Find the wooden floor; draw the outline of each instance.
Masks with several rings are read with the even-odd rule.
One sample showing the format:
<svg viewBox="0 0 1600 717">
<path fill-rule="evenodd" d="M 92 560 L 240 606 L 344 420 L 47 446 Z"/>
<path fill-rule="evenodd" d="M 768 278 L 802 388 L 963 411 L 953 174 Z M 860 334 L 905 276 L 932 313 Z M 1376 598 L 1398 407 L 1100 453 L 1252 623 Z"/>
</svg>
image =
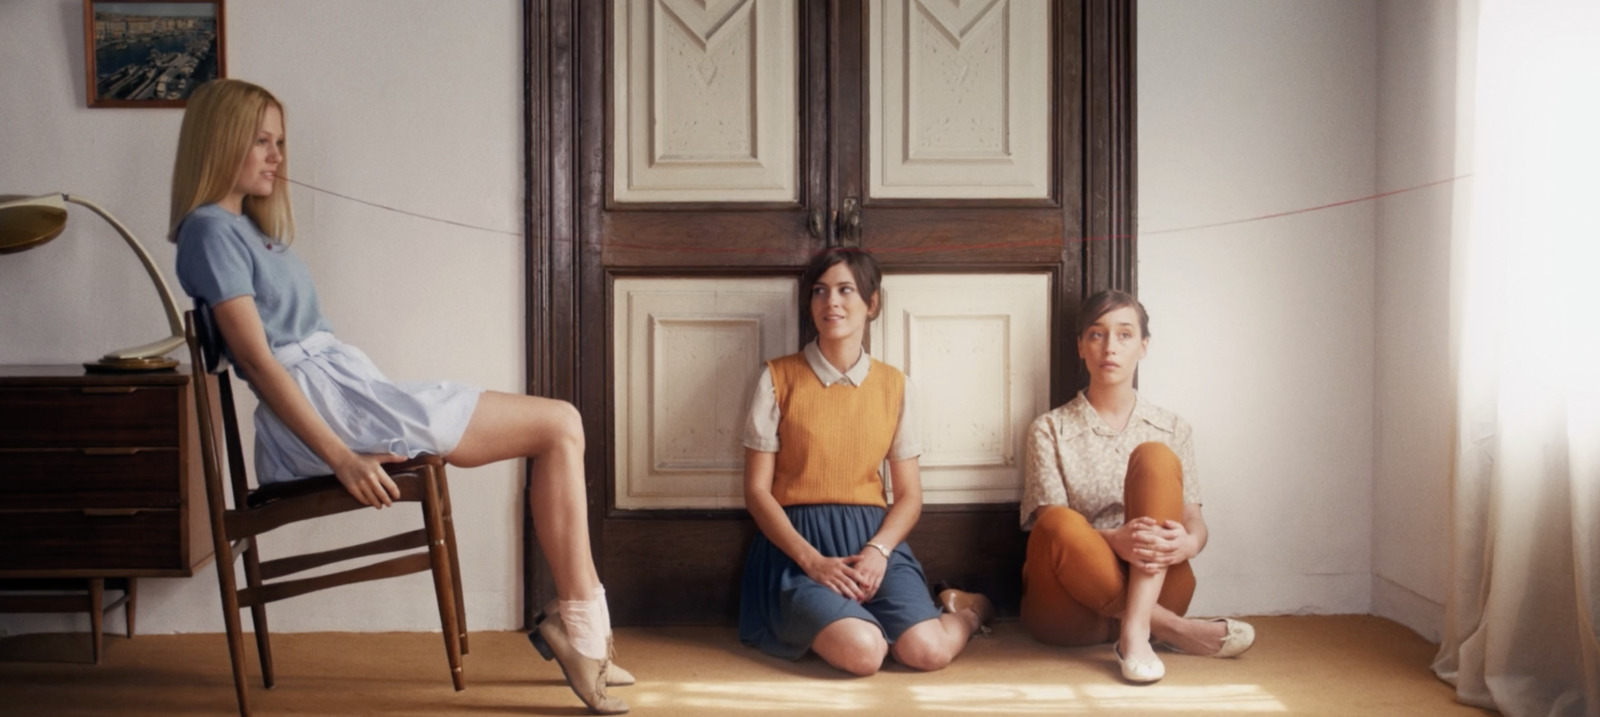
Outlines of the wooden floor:
<svg viewBox="0 0 1600 717">
<path fill-rule="evenodd" d="M 1436 647 L 1395 623 L 1367 616 L 1299 616 L 1256 618 L 1257 647 L 1236 660 L 1222 660 L 1163 653 L 1169 677 L 1150 687 L 1122 683 L 1108 647 L 1060 649 L 1034 643 L 1015 622 L 1001 622 L 992 634 L 976 637 L 956 663 L 937 673 L 915 673 L 893 665 L 869 679 L 846 678 L 811 657 L 793 663 L 769 658 L 739 644 L 729 628 L 619 629 L 615 638 L 620 661 L 639 677 L 639 685 L 614 691 L 632 704 L 634 714 L 667 715 L 1236 715 L 1488 715 L 1453 701 L 1451 688 L 1436 679 L 1428 668 Z M 254 714 L 521 715 L 573 715 L 586 713 L 553 664 L 541 660 L 520 632 L 473 633 L 465 668 L 467 691 L 451 690 L 441 637 L 426 633 L 321 633 L 277 635 L 273 640 L 279 685 L 263 691 L 256 676 L 251 687 Z M 87 634 L 0 637 L 0 715 L 227 715 L 236 711 L 224 637 L 215 634 L 107 637 L 104 663 L 92 665 Z"/>
</svg>

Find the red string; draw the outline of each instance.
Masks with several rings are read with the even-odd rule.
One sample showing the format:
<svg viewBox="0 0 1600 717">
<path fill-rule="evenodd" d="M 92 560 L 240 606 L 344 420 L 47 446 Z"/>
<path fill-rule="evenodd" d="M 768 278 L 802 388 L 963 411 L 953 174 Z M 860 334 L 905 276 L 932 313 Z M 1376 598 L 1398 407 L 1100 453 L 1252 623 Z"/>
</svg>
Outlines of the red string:
<svg viewBox="0 0 1600 717">
<path fill-rule="evenodd" d="M 1335 208 L 1379 199 L 1455 182 L 1473 175 L 1469 173 L 1413 186 L 1315 206 L 1232 220 L 1139 232 L 1135 235 L 1112 235 L 1085 237 L 1074 241 L 1084 242 L 1154 236 L 1245 224 Z M 872 249 L 873 253 L 894 254 L 912 254 L 955 250 L 965 252 L 1025 248 L 1057 248 L 1062 244 L 1052 241 L 1030 241 L 911 247 L 885 247 Z M 606 242 L 605 248 L 640 250 L 667 253 L 706 254 L 769 254 L 790 253 L 794 250 L 736 246 L 667 246 Z M 517 236 L 521 234 L 416 213 L 338 193 L 291 179 L 291 183 L 319 192 L 384 210 L 419 218 L 487 232 Z"/>
<path fill-rule="evenodd" d="M 1473 176 L 1469 173 L 1448 178 L 1366 196 L 1286 211 L 1226 221 L 1146 231 L 1133 235 L 1122 234 L 1085 237 L 1074 241 L 1086 242 L 1116 239 L 1127 239 L 1193 231 L 1245 224 L 1335 208 L 1385 198 L 1458 181 Z M 1059 248 L 1062 243 L 1051 241 L 1029 241 L 1025 242 L 996 242 L 976 244 L 906 247 L 886 247 L 870 249 L 875 254 L 910 254 L 949 251 L 982 251 L 1024 248 Z M 753 247 L 682 247 L 606 242 L 606 248 L 629 249 L 673 253 L 722 253 L 765 254 L 788 253 L 794 250 Z"/>
</svg>

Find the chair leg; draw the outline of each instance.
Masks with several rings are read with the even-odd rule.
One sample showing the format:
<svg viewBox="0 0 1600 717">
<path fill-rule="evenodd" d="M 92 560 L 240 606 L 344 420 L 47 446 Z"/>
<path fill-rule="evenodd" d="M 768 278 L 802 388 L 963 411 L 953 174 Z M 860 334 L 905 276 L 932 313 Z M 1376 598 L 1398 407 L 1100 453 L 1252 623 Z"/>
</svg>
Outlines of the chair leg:
<svg viewBox="0 0 1600 717">
<path fill-rule="evenodd" d="M 218 578 L 230 657 L 234 678 L 240 717 L 249 717 L 250 713 L 242 631 L 239 612 L 240 608 L 236 587 L 236 578 L 234 574 L 234 556 L 230 545 L 226 540 L 218 539 L 215 565 Z"/>
<path fill-rule="evenodd" d="M 103 642 L 102 633 L 103 627 L 104 579 L 100 578 L 89 579 L 88 596 L 91 627 L 93 664 L 99 665 L 101 661 Z"/>
<path fill-rule="evenodd" d="M 126 634 L 129 639 L 133 638 L 135 633 L 135 624 L 137 593 L 137 578 L 129 577 L 126 581 L 126 595 L 125 612 Z"/>
<path fill-rule="evenodd" d="M 265 604 L 257 604 L 250 607 L 255 641 L 258 649 L 264 687 L 268 689 L 275 687 L 275 673 L 270 643 L 270 635 Z M 262 585 L 259 556 L 253 537 L 249 547 L 243 554 L 247 584 L 250 588 L 258 590 Z"/>
<path fill-rule="evenodd" d="M 423 503 L 424 518 L 429 546 L 430 561 L 442 626 L 442 631 L 453 684 L 456 691 L 465 690 L 464 675 L 462 670 L 460 630 L 456 622 L 455 590 L 443 524 L 439 486 L 436 472 L 428 471 L 425 475 L 425 487 Z"/>
<path fill-rule="evenodd" d="M 456 615 L 459 638 L 460 651 L 463 656 L 469 654 L 468 635 L 463 595 L 462 576 L 458 554 L 457 543 L 453 523 L 453 511 L 445 469 L 441 467 L 438 472 L 445 536 L 448 549 L 452 580 L 455 598 Z"/>
</svg>

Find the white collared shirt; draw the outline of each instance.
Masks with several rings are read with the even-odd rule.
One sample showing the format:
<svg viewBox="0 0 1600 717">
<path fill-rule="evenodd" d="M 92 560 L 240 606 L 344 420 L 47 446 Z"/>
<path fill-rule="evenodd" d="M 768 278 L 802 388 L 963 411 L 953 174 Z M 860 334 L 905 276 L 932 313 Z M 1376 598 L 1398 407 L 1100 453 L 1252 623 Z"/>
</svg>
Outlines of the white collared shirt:
<svg viewBox="0 0 1600 717">
<path fill-rule="evenodd" d="M 781 417 L 770 368 L 764 366 L 758 380 L 742 440 L 744 446 L 753 450 L 774 453 L 779 450 L 778 428 Z M 861 386 L 871 369 L 871 357 L 864 349 L 859 359 L 846 372 L 841 372 L 824 358 L 814 340 L 807 344 L 802 352 L 810 368 L 826 388 L 840 383 L 853 388 Z M 892 462 L 920 456 L 921 451 L 913 409 L 915 390 L 911 378 L 906 376 L 901 409 L 897 429 L 887 457 Z"/>
</svg>

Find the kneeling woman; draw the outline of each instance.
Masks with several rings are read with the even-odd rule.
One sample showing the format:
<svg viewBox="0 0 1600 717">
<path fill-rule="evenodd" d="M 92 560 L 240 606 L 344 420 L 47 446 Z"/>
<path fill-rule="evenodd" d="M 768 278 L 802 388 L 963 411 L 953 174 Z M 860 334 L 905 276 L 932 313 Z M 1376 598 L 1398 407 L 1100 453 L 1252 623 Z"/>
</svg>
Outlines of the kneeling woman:
<svg viewBox="0 0 1600 717">
<path fill-rule="evenodd" d="M 743 579 L 739 632 L 741 641 L 780 658 L 796 659 L 810 649 L 834 667 L 859 676 L 875 674 L 888 654 L 911 669 L 936 670 L 947 666 L 994 611 L 984 596 L 948 589 L 938 596 L 944 610 L 930 597 L 922 567 L 904 542 L 921 511 L 920 452 L 911 405 L 912 385 L 898 369 L 870 358 L 861 345 L 867 324 L 879 309 L 879 267 L 869 253 L 851 249 L 831 249 L 816 256 L 800 278 L 801 298 L 809 304 L 807 333 L 817 336 L 800 353 L 769 361 L 758 381 L 743 441 L 747 449 L 744 487 L 747 507 L 760 530 L 750 550 Z M 887 457 L 895 504 L 888 508 L 879 467 Z"/>
<path fill-rule="evenodd" d="M 1079 646 L 1115 641 L 1114 652 L 1125 680 L 1150 683 L 1164 677 L 1165 667 L 1151 645 L 1152 637 L 1186 653 L 1232 658 L 1253 644 L 1254 630 L 1244 621 L 1184 619 L 1196 582 L 1189 563 L 1205 546 L 1207 537 L 1188 424 L 1177 415 L 1144 401 L 1132 387 L 1135 372 L 1149 345 L 1148 316 L 1143 306 L 1128 293 L 1108 290 L 1087 300 L 1078 327 L 1077 348 L 1091 378 L 1088 388 L 1066 404 L 1035 419 L 1029 434 L 1021 517 L 1023 530 L 1031 530 L 1024 569 L 1023 624 L 1035 639 L 1056 645 Z"/>
</svg>

